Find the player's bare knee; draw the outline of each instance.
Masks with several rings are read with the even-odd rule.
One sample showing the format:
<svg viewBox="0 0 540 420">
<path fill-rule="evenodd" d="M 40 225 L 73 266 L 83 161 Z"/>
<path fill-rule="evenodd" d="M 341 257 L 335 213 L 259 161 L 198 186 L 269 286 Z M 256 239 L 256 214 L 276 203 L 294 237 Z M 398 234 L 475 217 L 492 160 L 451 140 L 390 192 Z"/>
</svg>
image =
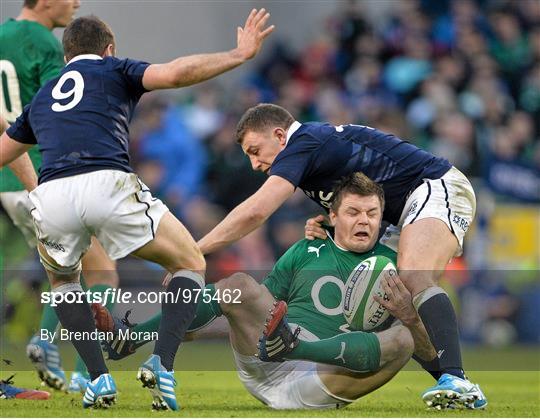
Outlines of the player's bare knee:
<svg viewBox="0 0 540 420">
<path fill-rule="evenodd" d="M 87 287 L 89 288 L 96 285 L 104 285 L 108 286 L 112 288 L 117 288 L 119 284 L 119 278 L 118 273 L 114 270 L 86 270 L 82 270 L 84 280 Z"/>
<path fill-rule="evenodd" d="M 176 263 L 168 267 L 164 267 L 170 272 L 176 272 L 182 270 L 188 270 L 204 274 L 206 270 L 206 262 L 204 257 L 198 248 L 197 251 L 191 253 L 188 256 L 184 255 L 181 256 L 176 259 Z"/>
<path fill-rule="evenodd" d="M 414 351 L 414 341 L 412 336 L 410 332 L 406 327 L 402 326 L 397 326 L 395 334 L 393 340 L 397 349 L 399 349 L 397 353 L 402 356 L 406 357 L 408 359 L 411 357 Z"/>
<path fill-rule="evenodd" d="M 436 275 L 433 271 L 425 270 L 400 269 L 398 263 L 399 276 L 401 280 L 413 296 L 432 286 L 436 285 Z"/>
<path fill-rule="evenodd" d="M 260 296 L 260 286 L 252 277 L 247 274 L 239 272 L 232 275 L 220 281 L 216 284 L 216 288 L 222 293 L 226 291 L 231 294 L 238 295 L 241 302 L 248 304 L 256 299 Z M 247 305 L 240 305 L 236 303 L 225 303 L 223 300 L 220 305 L 222 310 L 225 314 L 234 311 L 240 310 Z"/>
<path fill-rule="evenodd" d="M 414 342 L 411 334 L 407 328 L 403 326 L 397 326 L 377 334 L 378 336 L 381 348 L 380 366 L 382 367 L 389 364 L 397 361 L 398 359 L 404 363 L 410 358 L 414 350 Z"/>
<path fill-rule="evenodd" d="M 190 267 L 191 270 L 199 272 L 205 272 L 206 270 L 206 261 L 203 254 L 199 251 L 192 259 L 191 264 L 192 268 Z"/>
</svg>

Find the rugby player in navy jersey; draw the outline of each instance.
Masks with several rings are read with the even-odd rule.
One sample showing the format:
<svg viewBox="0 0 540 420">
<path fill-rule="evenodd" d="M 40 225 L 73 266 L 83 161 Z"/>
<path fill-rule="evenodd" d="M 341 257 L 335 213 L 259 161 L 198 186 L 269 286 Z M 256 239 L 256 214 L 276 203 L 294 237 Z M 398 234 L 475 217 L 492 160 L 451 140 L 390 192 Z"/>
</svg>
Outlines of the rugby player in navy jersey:
<svg viewBox="0 0 540 420">
<path fill-rule="evenodd" d="M 115 38 L 109 26 L 95 16 L 82 17 L 73 21 L 64 31 L 63 44 L 67 64 L 60 75 L 45 84 L 15 122 L 0 138 L 0 168 L 25 152 L 34 144 L 38 144 L 43 159 L 37 188 L 30 192 L 41 260 L 47 272 L 54 293 L 59 302 L 55 309 L 59 319 L 87 367 L 91 378 L 83 398 L 83 407 L 108 406 L 116 400 L 116 386 L 106 367 L 95 332 L 95 325 L 89 303 L 83 300 L 72 303 L 73 295 L 82 295 L 79 279 L 81 258 L 90 245 L 90 237 L 95 235 L 113 261 L 130 254 L 162 265 L 173 277 L 166 290 L 176 296 L 196 296 L 184 293 L 186 289 L 193 292 L 204 287 L 205 259 L 189 233 L 160 200 L 154 198 L 130 167 L 128 147 L 128 125 L 140 96 L 150 90 L 182 87 L 201 82 L 238 66 L 255 56 L 274 27 L 266 25 L 270 15 L 264 10 L 253 9 L 242 28 L 237 28 L 237 46 L 230 51 L 181 57 L 164 64 L 150 64 L 136 60 L 115 58 Z M 153 408 L 177 410 L 173 362 L 179 345 L 195 314 L 196 302 L 180 299 L 176 302 L 163 302 L 159 336 L 152 355 L 139 369 L 138 378 L 153 394 Z"/>
<path fill-rule="evenodd" d="M 386 199 L 383 219 L 391 224 L 382 239 L 383 243 L 398 252 L 397 263 L 401 278 L 413 296 L 415 305 L 427 330 L 438 356 L 432 360 L 415 359 L 439 382 L 422 395 L 428 406 L 444 408 L 452 406 L 452 399 L 460 399 L 466 407 L 482 408 L 488 405 L 478 386 L 466 379 L 462 366 L 456 315 L 447 294 L 436 284 L 449 259 L 462 253 L 463 238 L 474 217 L 476 204 L 473 189 L 466 177 L 448 162 L 394 136 L 370 127 L 354 125 L 334 126 L 322 123 L 300 123 L 284 108 L 271 104 L 261 104 L 246 111 L 237 125 L 237 140 L 250 160 L 254 170 L 266 173 L 270 177 L 258 191 L 230 212 L 226 218 L 197 243 L 204 254 L 211 253 L 243 237 L 261 225 L 299 188 L 309 197 L 326 210 L 330 207 L 335 183 L 342 177 L 359 170 L 383 187 Z M 327 235 L 321 225 L 324 215 L 309 220 L 306 226 L 306 238 L 311 239 L 316 237 L 324 239 Z"/>
</svg>

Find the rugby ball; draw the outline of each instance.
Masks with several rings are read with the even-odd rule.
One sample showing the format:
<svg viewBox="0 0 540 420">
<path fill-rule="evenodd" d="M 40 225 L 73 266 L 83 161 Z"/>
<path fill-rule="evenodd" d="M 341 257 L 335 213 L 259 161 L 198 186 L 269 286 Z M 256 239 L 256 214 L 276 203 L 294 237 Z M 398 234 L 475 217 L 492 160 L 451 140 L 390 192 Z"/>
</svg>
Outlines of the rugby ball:
<svg viewBox="0 0 540 420">
<path fill-rule="evenodd" d="M 397 275 L 397 269 L 393 263 L 389 258 L 382 256 L 373 256 L 362 261 L 350 274 L 345 285 L 343 304 L 343 313 L 346 320 L 352 330 L 365 331 L 370 331 L 376 329 L 384 323 L 390 315 L 387 310 L 373 299 L 373 295 L 377 295 L 387 299 L 386 295 L 381 285 L 381 281 L 386 272 L 390 275 Z"/>
</svg>

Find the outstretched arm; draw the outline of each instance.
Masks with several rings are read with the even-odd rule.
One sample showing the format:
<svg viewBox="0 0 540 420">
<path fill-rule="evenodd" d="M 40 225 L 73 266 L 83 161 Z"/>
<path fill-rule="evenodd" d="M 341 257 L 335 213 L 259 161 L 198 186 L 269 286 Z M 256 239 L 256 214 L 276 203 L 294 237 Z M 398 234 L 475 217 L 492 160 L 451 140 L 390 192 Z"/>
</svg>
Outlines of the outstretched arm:
<svg viewBox="0 0 540 420">
<path fill-rule="evenodd" d="M 25 153 L 8 165 L 8 166 L 13 172 L 17 177 L 23 185 L 25 189 L 29 192 L 37 187 L 38 179 L 36 172 L 34 168 L 31 160 L 28 154 L 29 153 Z"/>
<path fill-rule="evenodd" d="M 33 146 L 30 144 L 25 144 L 14 140 L 10 137 L 9 137 L 5 131 L 0 138 L 0 168 L 1 168 L 9 164 L 29 150 Z"/>
<path fill-rule="evenodd" d="M 0 133 L 3 133 L 0 139 L 0 168 L 7 164 L 24 186 L 27 191 L 32 191 L 37 185 L 37 175 L 28 154 L 25 152 L 33 145 L 28 145 L 14 141 L 5 132 L 9 125 L 5 119 L 0 116 Z"/>
<path fill-rule="evenodd" d="M 265 38 L 273 31 L 274 25 L 264 28 L 270 16 L 263 8 L 258 11 L 253 9 L 247 19 L 244 28 L 237 27 L 237 47 L 232 50 L 225 52 L 187 56 L 178 58 L 168 63 L 150 65 L 144 73 L 142 82 L 144 87 L 148 90 L 175 88 L 192 85 L 207 80 L 234 68 L 254 57 L 259 51 Z"/>
<path fill-rule="evenodd" d="M 242 238 L 263 224 L 268 218 L 274 212 L 294 193 L 294 186 L 288 181 L 278 176 L 271 176 L 257 192 L 240 204 L 227 215 L 223 221 L 218 224 L 215 228 L 200 240 L 198 244 L 203 254 L 208 254 L 218 250 Z"/>
</svg>

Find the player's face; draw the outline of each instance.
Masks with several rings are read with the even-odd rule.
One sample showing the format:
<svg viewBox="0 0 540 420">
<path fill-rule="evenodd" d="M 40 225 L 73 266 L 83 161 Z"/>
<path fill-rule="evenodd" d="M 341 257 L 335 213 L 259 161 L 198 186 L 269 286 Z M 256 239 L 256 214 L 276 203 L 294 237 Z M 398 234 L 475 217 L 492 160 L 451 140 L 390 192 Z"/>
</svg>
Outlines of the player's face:
<svg viewBox="0 0 540 420">
<path fill-rule="evenodd" d="M 284 130 L 280 128 L 273 129 L 269 129 L 262 132 L 248 131 L 244 136 L 242 144 L 242 148 L 245 154 L 249 157 L 253 170 L 268 173 L 273 162 L 281 150 L 285 147 L 286 139 L 286 134 Z"/>
<path fill-rule="evenodd" d="M 330 211 L 330 219 L 335 228 L 335 240 L 338 245 L 348 250 L 360 253 L 366 252 L 370 250 L 374 247 L 378 237 L 382 216 L 381 204 L 377 195 L 367 196 L 360 196 L 356 194 L 346 193 L 342 198 L 340 205 L 336 212 Z"/>
<path fill-rule="evenodd" d="M 77 10 L 80 6 L 80 0 L 55 0 L 49 2 L 49 15 L 53 21 L 54 27 L 65 27 L 72 21 Z"/>
</svg>

